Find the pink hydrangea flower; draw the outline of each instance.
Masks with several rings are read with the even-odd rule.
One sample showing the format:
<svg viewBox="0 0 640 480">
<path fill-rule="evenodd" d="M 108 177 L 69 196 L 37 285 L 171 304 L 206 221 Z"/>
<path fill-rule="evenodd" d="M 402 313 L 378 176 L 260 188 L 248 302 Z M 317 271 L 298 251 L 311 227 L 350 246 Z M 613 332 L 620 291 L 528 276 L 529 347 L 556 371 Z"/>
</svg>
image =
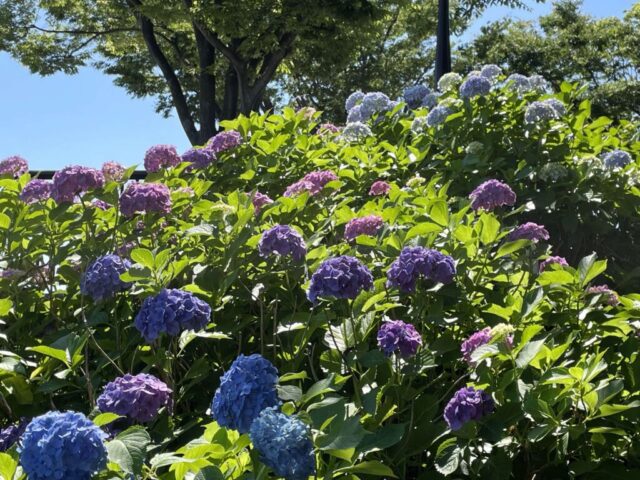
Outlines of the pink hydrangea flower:
<svg viewBox="0 0 640 480">
<path fill-rule="evenodd" d="M 177 152 L 176 147 L 171 145 L 156 145 L 149 148 L 145 154 L 144 163 L 145 168 L 148 172 L 155 173 L 167 168 L 174 167 L 180 164 L 182 160 L 180 156 Z"/>
<path fill-rule="evenodd" d="M 27 161 L 23 158 L 19 156 L 11 156 L 1 161 L 0 162 L 0 176 L 10 176 L 16 178 L 20 177 L 23 174 L 28 172 L 28 165 Z"/>
<path fill-rule="evenodd" d="M 386 195 L 391 189 L 391 185 L 383 180 L 378 180 L 373 183 L 370 188 L 369 195 L 378 196 Z"/>
<path fill-rule="evenodd" d="M 361 235 L 375 236 L 383 225 L 383 220 L 380 216 L 374 215 L 369 215 L 367 216 L 353 219 L 348 222 L 345 228 L 344 236 L 346 240 L 350 241 Z"/>
<path fill-rule="evenodd" d="M 56 172 L 53 177 L 52 194 L 53 199 L 58 203 L 73 203 L 77 196 L 89 190 L 101 188 L 104 186 L 104 177 L 102 171 L 91 168 L 80 166 L 68 166 Z"/>
<path fill-rule="evenodd" d="M 273 200 L 267 195 L 257 191 L 252 195 L 252 203 L 254 207 L 255 213 L 258 214 L 262 208 L 266 205 L 273 203 Z"/>
<path fill-rule="evenodd" d="M 169 213 L 171 209 L 171 205 L 170 192 L 167 186 L 157 183 L 133 183 L 125 190 L 120 199 L 120 207 L 122 214 L 126 217 L 130 217 L 137 213 Z"/>
</svg>

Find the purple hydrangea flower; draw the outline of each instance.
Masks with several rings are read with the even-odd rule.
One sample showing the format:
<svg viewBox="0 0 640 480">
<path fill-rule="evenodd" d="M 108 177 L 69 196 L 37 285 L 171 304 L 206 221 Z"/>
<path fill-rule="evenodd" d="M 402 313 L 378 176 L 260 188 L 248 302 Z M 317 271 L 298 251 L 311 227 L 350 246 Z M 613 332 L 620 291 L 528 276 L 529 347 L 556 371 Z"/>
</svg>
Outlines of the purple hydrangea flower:
<svg viewBox="0 0 640 480">
<path fill-rule="evenodd" d="M 109 209 L 110 208 L 110 204 L 102 200 L 98 199 L 93 199 L 91 202 L 91 206 L 99 209 L 105 211 Z"/>
<path fill-rule="evenodd" d="M 413 325 L 399 320 L 384 321 L 377 333 L 377 340 L 379 348 L 383 351 L 386 356 L 390 356 L 394 353 L 398 353 L 402 358 L 407 358 L 415 355 L 418 349 L 422 344 L 422 338 Z"/>
<path fill-rule="evenodd" d="M 438 103 L 439 95 L 439 94 L 435 92 L 432 92 L 428 94 L 423 98 L 420 106 L 425 108 L 432 109 L 436 107 Z"/>
<path fill-rule="evenodd" d="M 513 229 L 508 236 L 508 241 L 513 241 L 523 239 L 529 240 L 535 243 L 541 240 L 549 240 L 549 234 L 545 227 L 532 222 L 528 222 Z"/>
<path fill-rule="evenodd" d="M 261 256 L 266 257 L 274 253 L 283 256 L 290 256 L 296 261 L 303 260 L 306 255 L 306 245 L 301 235 L 295 230 L 287 225 L 276 225 L 263 233 L 258 245 L 258 248 Z"/>
<path fill-rule="evenodd" d="M 370 215 L 362 217 L 356 218 L 349 221 L 345 227 L 344 238 L 349 241 L 353 240 L 360 235 L 375 236 L 384 223 L 382 217 L 375 215 Z"/>
<path fill-rule="evenodd" d="M 519 93 L 523 93 L 529 91 L 532 87 L 530 79 L 524 75 L 515 73 L 511 75 L 507 78 L 506 83 L 509 88 L 518 92 Z"/>
<path fill-rule="evenodd" d="M 346 120 L 347 124 L 358 123 L 366 121 L 367 120 L 363 117 L 362 112 L 361 105 L 357 105 L 348 111 L 347 118 Z"/>
<path fill-rule="evenodd" d="M 176 147 L 172 145 L 156 145 L 149 148 L 145 154 L 144 161 L 145 170 L 152 173 L 158 172 L 165 169 L 179 165 L 182 160 L 180 156 L 177 152 Z"/>
<path fill-rule="evenodd" d="M 123 282 L 120 278 L 120 275 L 126 272 L 131 267 L 131 263 L 127 259 L 123 259 L 117 255 L 104 255 L 96 259 L 89 265 L 82 278 L 80 288 L 83 295 L 90 296 L 95 301 L 101 301 L 113 297 L 117 292 L 125 290 L 131 287 L 130 283 Z"/>
<path fill-rule="evenodd" d="M 137 213 L 169 213 L 171 210 L 171 203 L 170 192 L 167 186 L 157 183 L 134 183 L 129 185 L 120 198 L 120 207 L 122 214 L 126 217 L 130 217 Z"/>
<path fill-rule="evenodd" d="M 211 149 L 205 148 L 191 148 L 185 152 L 182 156 L 182 161 L 192 163 L 191 168 L 201 169 L 205 168 L 211 164 L 216 160 L 216 156 L 215 152 Z"/>
<path fill-rule="evenodd" d="M 589 295 L 602 295 L 604 302 L 611 306 L 617 306 L 620 302 L 618 296 L 615 291 L 611 290 L 607 285 L 598 285 L 587 288 L 586 293 Z"/>
<path fill-rule="evenodd" d="M 483 96 L 489 93 L 491 89 L 491 84 L 490 80 L 482 76 L 470 76 L 460 87 L 460 96 L 463 98 L 472 98 L 478 96 Z"/>
<path fill-rule="evenodd" d="M 165 406 L 170 412 L 173 404 L 172 397 L 172 390 L 162 381 L 152 375 L 142 373 L 135 375 L 127 374 L 108 383 L 97 400 L 97 405 L 101 412 L 110 412 L 125 417 L 139 423 L 147 423 L 155 419 L 158 415 L 160 410 Z"/>
<path fill-rule="evenodd" d="M 288 186 L 283 196 L 290 197 L 295 196 L 307 190 L 312 195 L 319 193 L 327 183 L 338 179 L 337 175 L 331 171 L 315 171 L 307 174 L 302 179 Z"/>
<path fill-rule="evenodd" d="M 124 175 L 125 168 L 121 165 L 119 163 L 110 161 L 103 163 L 102 168 L 102 172 L 106 182 L 121 181 Z"/>
<path fill-rule="evenodd" d="M 259 214 L 260 210 L 266 205 L 273 203 L 273 200 L 267 195 L 261 193 L 257 191 L 252 195 L 252 203 L 256 214 Z"/>
<path fill-rule="evenodd" d="M 124 258 L 124 257 L 128 257 L 132 249 L 136 247 L 136 243 L 132 241 L 128 242 L 126 242 L 119 245 L 116 249 L 116 254 Z"/>
<path fill-rule="evenodd" d="M 537 124 L 559 118 L 558 112 L 548 101 L 535 101 L 527 106 L 524 116 L 525 123 L 530 124 Z"/>
<path fill-rule="evenodd" d="M 51 197 L 52 188 L 52 184 L 51 182 L 39 179 L 33 179 L 28 182 L 20 193 L 20 199 L 27 204 L 31 204 L 43 201 L 45 201 Z"/>
<path fill-rule="evenodd" d="M 201 330 L 210 322 L 211 312 L 211 307 L 205 302 L 189 292 L 177 289 L 162 289 L 159 294 L 146 298 L 140 310 L 135 319 L 134 324 L 146 341 L 150 343 L 164 333 L 174 337 L 184 330 Z"/>
<path fill-rule="evenodd" d="M 449 107 L 445 105 L 438 105 L 429 112 L 426 118 L 426 122 L 427 126 L 431 127 L 439 125 L 445 122 L 449 115 L 453 114 L 453 110 Z"/>
<path fill-rule="evenodd" d="M 446 422 L 451 430 L 459 430 L 463 425 L 472 420 L 479 420 L 483 417 L 493 412 L 495 408 L 495 404 L 491 396 L 482 390 L 471 387 L 463 387 L 454 394 L 453 398 L 449 401 L 444 410 L 444 417 Z"/>
<path fill-rule="evenodd" d="M 461 351 L 464 359 L 469 365 L 474 365 L 470 357 L 477 348 L 490 342 L 492 338 L 491 329 L 492 328 L 488 327 L 476 332 L 469 337 L 462 343 L 461 347 Z"/>
<path fill-rule="evenodd" d="M 421 277 L 425 278 L 434 282 L 445 284 L 451 283 L 456 273 L 455 263 L 453 258 L 436 250 L 418 246 L 414 247 L 404 247 L 401 252 L 399 257 L 393 262 L 387 273 L 387 287 L 397 287 L 404 292 L 411 292 L 415 290 L 417 280 Z"/>
<path fill-rule="evenodd" d="M 375 113 L 382 113 L 392 109 L 393 105 L 388 96 L 380 92 L 371 92 L 364 95 L 360 108 L 361 115 L 364 120 L 371 118 Z"/>
<path fill-rule="evenodd" d="M 372 184 L 370 188 L 369 195 L 378 196 L 386 195 L 391 189 L 391 185 L 385 181 L 381 180 L 377 180 Z"/>
<path fill-rule="evenodd" d="M 550 88 L 549 83 L 543 76 L 538 74 L 535 74 L 528 77 L 530 88 L 539 92 L 545 92 Z"/>
<path fill-rule="evenodd" d="M 307 293 L 307 297 L 312 303 L 316 304 L 319 297 L 332 297 L 342 299 L 355 299 L 362 290 L 371 290 L 373 287 L 373 278 L 371 273 L 367 267 L 356 258 L 349 256 L 340 256 L 324 261 L 312 276 L 309 290 Z"/>
<path fill-rule="evenodd" d="M 216 391 L 212 401 L 211 408 L 212 416 L 220 426 L 236 430 L 242 434 L 248 433 L 253 422 L 264 409 L 279 405 L 276 388 L 278 380 L 278 371 L 268 360 L 257 353 L 249 356 L 239 355 L 221 378 L 219 387 Z"/>
<path fill-rule="evenodd" d="M 362 91 L 356 91 L 349 95 L 345 102 L 345 109 L 347 112 L 351 111 L 354 107 L 358 106 L 362 101 L 365 95 Z"/>
<path fill-rule="evenodd" d="M 569 265 L 565 258 L 560 256 L 551 256 L 546 259 L 540 262 L 539 269 L 540 272 L 544 271 L 546 267 L 547 267 L 552 264 L 557 264 L 563 267 L 567 266 Z"/>
<path fill-rule="evenodd" d="M 14 178 L 18 178 L 29 170 L 27 161 L 23 158 L 19 156 L 11 156 L 1 161 L 0 162 L 0 176 L 10 176 Z"/>
<path fill-rule="evenodd" d="M 20 438 L 23 434 L 30 420 L 23 418 L 18 422 L 4 428 L 0 430 L 0 452 L 5 452 L 10 449 L 13 445 L 17 443 Z"/>
<path fill-rule="evenodd" d="M 408 107 L 412 109 L 415 109 L 420 107 L 424 98 L 431 92 L 429 88 L 424 85 L 416 85 L 408 87 L 404 90 L 403 95 L 404 100 Z"/>
<path fill-rule="evenodd" d="M 503 205 L 514 205 L 516 201 L 516 196 L 512 189 L 506 184 L 495 179 L 491 179 L 481 184 L 473 190 L 469 197 L 471 200 L 471 205 L 472 209 L 477 210 L 482 209 L 486 211 L 491 211 Z"/>
<path fill-rule="evenodd" d="M 228 150 L 232 149 L 242 144 L 242 136 L 237 130 L 229 130 L 228 131 L 224 131 L 217 134 L 209 140 L 205 148 L 211 150 L 216 154 Z"/>
<path fill-rule="evenodd" d="M 502 69 L 498 66 L 494 64 L 487 64 L 482 67 L 480 71 L 480 76 L 484 77 L 493 82 L 498 76 L 502 74 Z"/>
<path fill-rule="evenodd" d="M 351 142 L 357 142 L 364 141 L 368 137 L 372 136 L 373 134 L 370 128 L 367 124 L 363 123 L 359 120 L 348 120 L 347 124 L 342 131 L 340 138 L 346 141 Z"/>
<path fill-rule="evenodd" d="M 605 166 L 609 168 L 622 168 L 629 164 L 633 162 L 633 160 L 631 156 L 628 152 L 620 150 L 615 150 L 606 154 L 603 159 Z"/>
<path fill-rule="evenodd" d="M 26 274 L 26 272 L 22 270 L 11 268 L 7 268 L 3 270 L 0 270 L 0 279 L 15 280 L 22 277 Z"/>
<path fill-rule="evenodd" d="M 102 188 L 105 182 L 104 177 L 101 171 L 91 168 L 79 166 L 68 166 L 54 173 L 51 196 L 58 203 L 72 203 L 76 197 L 82 193 L 92 189 Z"/>
<path fill-rule="evenodd" d="M 322 123 L 318 128 L 318 134 L 323 135 L 332 134 L 336 134 L 340 132 L 340 128 L 337 126 L 331 123 Z"/>
<path fill-rule="evenodd" d="M 556 98 L 550 98 L 543 101 L 545 103 L 553 108 L 556 113 L 558 118 L 566 114 L 566 107 L 563 102 Z"/>
</svg>

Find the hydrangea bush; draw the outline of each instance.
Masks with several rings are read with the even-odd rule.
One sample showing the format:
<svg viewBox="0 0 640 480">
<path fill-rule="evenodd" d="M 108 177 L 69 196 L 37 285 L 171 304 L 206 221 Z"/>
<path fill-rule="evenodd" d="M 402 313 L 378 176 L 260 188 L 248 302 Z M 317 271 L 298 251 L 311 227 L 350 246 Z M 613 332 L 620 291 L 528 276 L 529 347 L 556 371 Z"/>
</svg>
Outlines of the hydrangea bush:
<svg viewBox="0 0 640 480">
<path fill-rule="evenodd" d="M 640 473 L 640 337 L 640 295 L 633 293 L 638 283 L 639 145 L 636 125 L 592 118 L 575 85 L 551 94 L 539 78 L 509 75 L 488 65 L 467 78 L 452 74 L 442 78 L 438 93 L 420 87 L 407 90 L 399 104 L 380 92 L 352 94 L 346 106 L 359 120 L 338 130 L 322 127 L 320 113 L 285 111 L 223 122 L 224 132 L 180 158 L 171 146 L 154 147 L 147 156 L 148 174 L 144 182 L 128 181 L 132 171 L 111 164 L 99 171 L 75 166 L 62 170 L 51 184 L 30 177 L 21 163 L 0 178 L 0 473 L 13 480 L 32 478 L 183 480 L 215 478 L 354 478 L 637 478 Z M 549 118 L 533 118 L 544 109 Z"/>
</svg>

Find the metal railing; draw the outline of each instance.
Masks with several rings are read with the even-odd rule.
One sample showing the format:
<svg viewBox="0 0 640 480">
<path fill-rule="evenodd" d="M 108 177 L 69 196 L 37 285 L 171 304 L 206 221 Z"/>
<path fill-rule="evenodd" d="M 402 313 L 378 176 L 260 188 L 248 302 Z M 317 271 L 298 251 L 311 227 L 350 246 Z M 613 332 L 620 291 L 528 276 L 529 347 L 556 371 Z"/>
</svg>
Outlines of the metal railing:
<svg viewBox="0 0 640 480">
<path fill-rule="evenodd" d="M 29 172 L 32 178 L 37 178 L 45 180 L 51 180 L 56 172 L 56 170 L 33 170 Z M 143 180 L 147 177 L 147 172 L 142 170 L 137 170 L 132 173 L 130 180 Z"/>
</svg>

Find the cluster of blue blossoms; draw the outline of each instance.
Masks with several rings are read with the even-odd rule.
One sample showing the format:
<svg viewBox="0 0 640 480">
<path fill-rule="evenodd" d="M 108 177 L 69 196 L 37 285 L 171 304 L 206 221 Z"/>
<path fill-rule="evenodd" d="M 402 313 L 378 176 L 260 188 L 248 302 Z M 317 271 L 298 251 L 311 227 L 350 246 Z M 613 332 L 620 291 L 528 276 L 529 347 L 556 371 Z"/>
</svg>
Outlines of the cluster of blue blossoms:
<svg viewBox="0 0 640 480">
<path fill-rule="evenodd" d="M 80 286 L 82 294 L 89 296 L 95 301 L 101 301 L 113 297 L 117 292 L 125 290 L 131 287 L 130 283 L 123 282 L 120 278 L 120 275 L 126 272 L 131 266 L 131 262 L 118 256 L 113 254 L 100 257 L 93 261 L 88 267 L 82 278 Z"/>
<path fill-rule="evenodd" d="M 293 260 L 298 261 L 304 259 L 306 252 L 306 245 L 301 235 L 295 230 L 287 225 L 276 225 L 263 233 L 258 245 L 258 248 L 261 256 L 266 257 L 270 255 L 275 254 L 282 256 L 291 256 Z"/>
<path fill-rule="evenodd" d="M 479 420 L 483 417 L 493 412 L 495 408 L 495 404 L 491 396 L 481 389 L 475 389 L 472 387 L 464 387 L 456 392 L 444 409 L 444 418 L 451 430 L 458 430 L 466 423 L 472 420 Z"/>
<path fill-rule="evenodd" d="M 424 278 L 437 283 L 447 284 L 452 282 L 456 272 L 455 262 L 453 258 L 436 250 L 424 248 L 420 246 L 414 247 L 404 247 L 401 252 L 399 257 L 393 262 L 387 273 L 387 287 L 398 287 L 402 292 L 411 292 L 415 290 L 416 283 L 419 278 Z"/>
</svg>

